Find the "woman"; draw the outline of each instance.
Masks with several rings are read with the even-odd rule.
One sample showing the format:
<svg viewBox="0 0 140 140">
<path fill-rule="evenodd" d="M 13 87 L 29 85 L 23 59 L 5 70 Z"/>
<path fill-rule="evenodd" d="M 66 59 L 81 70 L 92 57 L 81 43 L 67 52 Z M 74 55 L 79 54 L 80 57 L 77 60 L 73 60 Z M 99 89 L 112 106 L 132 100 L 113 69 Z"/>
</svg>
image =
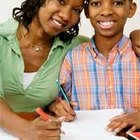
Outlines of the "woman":
<svg viewBox="0 0 140 140">
<path fill-rule="evenodd" d="M 0 92 L 0 96 L 1 116 L 0 123 L 1 127 L 10 133 L 21 139 L 32 140 L 52 140 L 56 140 L 60 139 L 60 129 L 61 125 L 60 121 L 44 121 L 41 117 L 37 117 L 36 113 L 33 113 L 37 107 L 43 108 L 52 102 L 56 98 L 57 94 L 57 86 L 55 81 L 58 77 L 58 75 L 63 58 L 69 48 L 73 47 L 84 41 L 87 41 L 87 38 L 78 36 L 80 37 L 74 38 L 78 33 L 78 23 L 80 18 L 80 14 L 83 8 L 84 0 L 77 0 L 79 1 L 71 0 L 27 0 L 22 3 L 21 8 L 14 8 L 13 13 L 14 20 L 12 19 L 6 23 L 0 26 Z M 69 108 L 70 115 L 75 115 L 73 110 Z"/>
<path fill-rule="evenodd" d="M 0 123 L 1 127 L 10 133 L 21 139 L 32 140 L 39 140 L 37 139 L 46 140 L 56 140 L 60 139 L 60 129 L 61 125 L 60 121 L 46 121 L 39 117 L 31 121 L 22 118 L 32 119 L 37 116 L 27 112 L 34 112 L 37 107 L 43 108 L 54 100 L 57 95 L 57 86 L 55 80 L 57 79 L 62 60 L 65 54 L 69 48 L 75 46 L 81 42 L 88 40 L 84 37 L 73 38 L 78 34 L 78 23 L 80 18 L 80 14 L 83 8 L 84 0 L 77 0 L 79 1 L 71 0 L 67 1 L 59 0 L 27 0 L 22 3 L 21 8 L 14 8 L 13 13 L 14 20 L 10 19 L 6 24 L 0 25 L 0 72 L 0 96 L 1 116 Z"/>
</svg>

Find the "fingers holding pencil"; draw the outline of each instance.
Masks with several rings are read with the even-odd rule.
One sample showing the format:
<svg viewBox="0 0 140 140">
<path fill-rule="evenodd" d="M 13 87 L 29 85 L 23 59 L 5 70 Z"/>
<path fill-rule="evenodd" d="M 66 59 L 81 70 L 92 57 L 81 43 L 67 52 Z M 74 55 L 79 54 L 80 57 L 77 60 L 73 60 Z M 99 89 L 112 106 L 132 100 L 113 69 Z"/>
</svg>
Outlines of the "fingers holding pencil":
<svg viewBox="0 0 140 140">
<path fill-rule="evenodd" d="M 69 105 L 72 104 L 70 105 L 75 106 L 75 104 L 70 102 L 70 104 L 68 104 L 66 100 L 62 100 L 62 98 L 60 101 L 60 98 L 58 102 L 58 100 L 53 102 L 49 107 L 49 111 L 54 113 L 55 115 L 55 116 L 59 117 L 64 116 L 66 117 L 65 121 L 71 121 L 75 120 L 76 116 L 76 114 L 74 110 L 72 109 L 74 108 Z"/>
<path fill-rule="evenodd" d="M 39 107 L 37 108 L 36 109 L 36 114 L 37 112 L 39 116 L 40 114 L 40 116 L 43 120 L 50 121 L 58 121 L 63 122 L 64 121 L 66 117 L 64 116 L 62 116 L 58 118 L 50 116 Z M 52 119 L 51 120 L 51 118 L 52 118 Z"/>
<path fill-rule="evenodd" d="M 40 116 L 41 117 L 37 117 L 37 118 L 33 120 L 28 122 L 28 134 L 27 132 L 29 139 L 38 140 L 60 140 L 62 132 L 61 127 L 62 125 L 61 120 L 62 122 L 64 118 L 62 117 L 63 118 L 54 119 L 43 111 L 43 110 L 39 108 L 38 107 L 36 111 Z"/>
<path fill-rule="evenodd" d="M 32 124 L 34 126 L 34 130 L 38 138 L 39 136 L 41 140 L 44 140 L 44 139 L 42 138 L 46 137 L 46 139 L 45 140 L 49 140 L 51 139 L 55 140 L 55 138 L 58 138 L 58 140 L 60 139 L 61 134 L 65 134 L 64 131 L 61 130 L 62 122 L 63 120 L 64 122 L 65 117 L 56 118 L 51 116 L 44 112 L 41 108 L 37 108 L 36 111 L 39 115 L 41 117 L 37 117 L 34 121 L 33 119 Z"/>
</svg>

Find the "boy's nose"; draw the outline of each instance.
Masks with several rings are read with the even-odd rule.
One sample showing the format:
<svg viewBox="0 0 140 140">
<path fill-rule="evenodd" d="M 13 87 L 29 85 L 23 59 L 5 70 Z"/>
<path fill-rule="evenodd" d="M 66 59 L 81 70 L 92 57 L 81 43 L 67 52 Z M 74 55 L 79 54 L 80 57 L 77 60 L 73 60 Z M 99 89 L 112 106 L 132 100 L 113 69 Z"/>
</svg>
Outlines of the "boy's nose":
<svg viewBox="0 0 140 140">
<path fill-rule="evenodd" d="M 100 14 L 103 16 L 113 15 L 111 14 L 113 14 L 113 10 L 111 6 L 106 5 L 102 7 L 102 10 Z"/>
</svg>

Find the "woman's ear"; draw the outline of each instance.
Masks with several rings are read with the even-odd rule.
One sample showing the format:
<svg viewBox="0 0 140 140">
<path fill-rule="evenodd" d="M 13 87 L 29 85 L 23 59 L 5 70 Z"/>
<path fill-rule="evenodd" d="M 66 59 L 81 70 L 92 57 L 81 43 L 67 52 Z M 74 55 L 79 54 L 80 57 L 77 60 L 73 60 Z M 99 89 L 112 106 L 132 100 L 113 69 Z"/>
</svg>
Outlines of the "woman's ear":
<svg viewBox="0 0 140 140">
<path fill-rule="evenodd" d="M 133 17 L 136 11 L 137 7 L 136 3 L 134 2 L 130 4 L 130 9 L 128 15 L 129 18 Z"/>
<path fill-rule="evenodd" d="M 86 18 L 90 18 L 89 17 L 88 5 L 87 4 L 84 8 L 84 11 Z"/>
</svg>

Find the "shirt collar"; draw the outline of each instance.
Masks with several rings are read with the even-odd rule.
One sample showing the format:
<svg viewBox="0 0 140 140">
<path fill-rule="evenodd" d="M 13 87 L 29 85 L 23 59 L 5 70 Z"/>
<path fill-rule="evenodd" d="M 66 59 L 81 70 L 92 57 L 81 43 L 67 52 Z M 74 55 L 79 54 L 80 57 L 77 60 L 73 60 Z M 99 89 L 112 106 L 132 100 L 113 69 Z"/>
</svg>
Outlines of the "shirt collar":
<svg viewBox="0 0 140 140">
<path fill-rule="evenodd" d="M 112 49 L 117 51 L 119 54 L 123 54 L 129 45 L 131 45 L 131 42 L 129 38 L 124 35 L 123 36 L 120 40 L 119 40 L 117 44 L 115 45 L 114 46 Z M 96 46 L 95 45 L 95 40 L 94 35 L 91 39 L 90 43 L 91 43 L 92 48 L 96 54 L 96 57 L 99 53 L 99 51 L 98 51 Z"/>
<path fill-rule="evenodd" d="M 64 44 L 59 38 L 60 37 L 55 37 L 54 40 L 53 44 L 52 49 L 54 49 L 58 47 L 60 47 L 64 48 L 65 45 Z"/>
</svg>

